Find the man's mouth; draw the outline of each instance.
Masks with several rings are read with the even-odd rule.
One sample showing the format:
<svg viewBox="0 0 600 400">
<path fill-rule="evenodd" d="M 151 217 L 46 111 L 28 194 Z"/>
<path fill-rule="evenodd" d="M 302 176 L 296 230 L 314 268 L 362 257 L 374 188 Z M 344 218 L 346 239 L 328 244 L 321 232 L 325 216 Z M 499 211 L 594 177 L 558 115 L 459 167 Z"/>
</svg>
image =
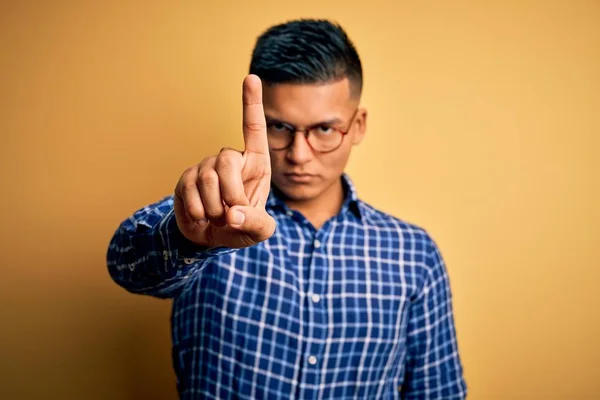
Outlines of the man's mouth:
<svg viewBox="0 0 600 400">
<path fill-rule="evenodd" d="M 305 173 L 285 173 L 286 178 L 290 181 L 296 183 L 307 183 L 311 181 L 314 177 L 314 175 Z"/>
</svg>

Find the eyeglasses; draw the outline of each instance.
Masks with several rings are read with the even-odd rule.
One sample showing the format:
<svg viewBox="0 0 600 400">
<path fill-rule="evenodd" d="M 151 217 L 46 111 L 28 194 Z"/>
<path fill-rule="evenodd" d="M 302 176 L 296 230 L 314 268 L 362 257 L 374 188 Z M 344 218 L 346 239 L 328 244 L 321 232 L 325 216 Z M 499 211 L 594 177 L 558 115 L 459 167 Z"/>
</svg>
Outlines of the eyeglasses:
<svg viewBox="0 0 600 400">
<path fill-rule="evenodd" d="M 322 153 L 332 152 L 341 146 L 345 135 L 349 132 L 354 122 L 354 120 L 358 112 L 358 107 L 353 114 L 347 129 L 343 131 L 325 124 L 320 124 L 312 126 L 302 130 L 283 122 L 275 122 L 267 124 L 267 136 L 270 149 L 275 151 L 287 149 L 293 144 L 296 132 L 300 132 L 304 134 L 309 145 L 313 150 Z"/>
</svg>

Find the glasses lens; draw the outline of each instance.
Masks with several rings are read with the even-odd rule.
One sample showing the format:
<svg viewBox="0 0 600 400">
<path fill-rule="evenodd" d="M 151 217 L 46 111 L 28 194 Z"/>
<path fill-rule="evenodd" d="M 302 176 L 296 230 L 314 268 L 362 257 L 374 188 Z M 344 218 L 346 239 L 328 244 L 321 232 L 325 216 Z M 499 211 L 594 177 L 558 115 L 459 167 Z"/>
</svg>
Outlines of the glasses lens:
<svg viewBox="0 0 600 400">
<path fill-rule="evenodd" d="M 337 148 L 341 143 L 343 139 L 343 134 L 339 131 L 333 128 L 316 127 L 316 128 L 310 130 L 308 137 L 309 142 L 311 146 L 314 149 L 318 151 L 329 151 Z"/>
<path fill-rule="evenodd" d="M 343 139 L 343 133 L 333 128 L 323 127 L 317 127 L 310 129 L 308 135 L 308 140 L 309 144 L 315 151 L 322 152 L 331 151 L 339 147 Z M 270 149 L 275 150 L 280 150 L 288 148 L 294 140 L 295 132 L 293 128 L 278 124 L 274 124 L 267 127 L 268 141 Z"/>
<path fill-rule="evenodd" d="M 283 149 L 289 146 L 293 140 L 294 134 L 292 130 L 285 126 L 277 124 L 267 126 L 267 134 L 269 146 L 272 150 L 276 150 Z"/>
</svg>

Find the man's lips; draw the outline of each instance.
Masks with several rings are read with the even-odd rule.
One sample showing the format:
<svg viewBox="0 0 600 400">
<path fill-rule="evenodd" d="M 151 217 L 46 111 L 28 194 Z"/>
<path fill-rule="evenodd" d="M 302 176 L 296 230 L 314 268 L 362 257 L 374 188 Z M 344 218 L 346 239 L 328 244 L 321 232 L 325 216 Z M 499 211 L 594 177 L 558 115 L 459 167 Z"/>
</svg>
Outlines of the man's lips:
<svg viewBox="0 0 600 400">
<path fill-rule="evenodd" d="M 285 175 L 287 179 L 293 182 L 303 183 L 308 182 L 314 178 L 315 176 L 311 174 L 303 173 L 287 173 L 283 174 Z"/>
<path fill-rule="evenodd" d="M 286 175 L 301 176 L 314 176 L 313 174 L 302 172 L 288 172 L 284 174 Z"/>
</svg>

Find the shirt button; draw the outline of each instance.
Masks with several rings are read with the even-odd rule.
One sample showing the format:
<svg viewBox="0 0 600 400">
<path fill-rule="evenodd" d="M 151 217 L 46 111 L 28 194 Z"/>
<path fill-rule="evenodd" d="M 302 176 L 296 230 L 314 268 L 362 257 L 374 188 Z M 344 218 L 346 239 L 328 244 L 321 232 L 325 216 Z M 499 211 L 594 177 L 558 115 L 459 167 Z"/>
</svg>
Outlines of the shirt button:
<svg viewBox="0 0 600 400">
<path fill-rule="evenodd" d="M 311 297 L 311 298 L 314 303 L 318 303 L 320 300 L 320 296 L 317 294 L 313 294 Z"/>
<path fill-rule="evenodd" d="M 320 248 L 321 246 L 321 242 L 319 240 L 315 240 L 314 243 L 314 247 L 316 248 Z"/>
<path fill-rule="evenodd" d="M 286 214 L 291 217 L 294 215 L 293 212 L 294 211 L 288 210 L 287 209 Z"/>
<path fill-rule="evenodd" d="M 163 253 L 164 260 L 168 260 L 169 258 L 169 252 L 166 250 L 164 250 Z"/>
<path fill-rule="evenodd" d="M 195 259 L 191 258 L 184 258 L 184 263 L 188 265 L 192 264 L 193 262 L 194 264 Z"/>
<path fill-rule="evenodd" d="M 311 365 L 316 365 L 317 363 L 317 359 L 314 355 L 310 355 L 308 359 L 308 363 Z"/>
</svg>

